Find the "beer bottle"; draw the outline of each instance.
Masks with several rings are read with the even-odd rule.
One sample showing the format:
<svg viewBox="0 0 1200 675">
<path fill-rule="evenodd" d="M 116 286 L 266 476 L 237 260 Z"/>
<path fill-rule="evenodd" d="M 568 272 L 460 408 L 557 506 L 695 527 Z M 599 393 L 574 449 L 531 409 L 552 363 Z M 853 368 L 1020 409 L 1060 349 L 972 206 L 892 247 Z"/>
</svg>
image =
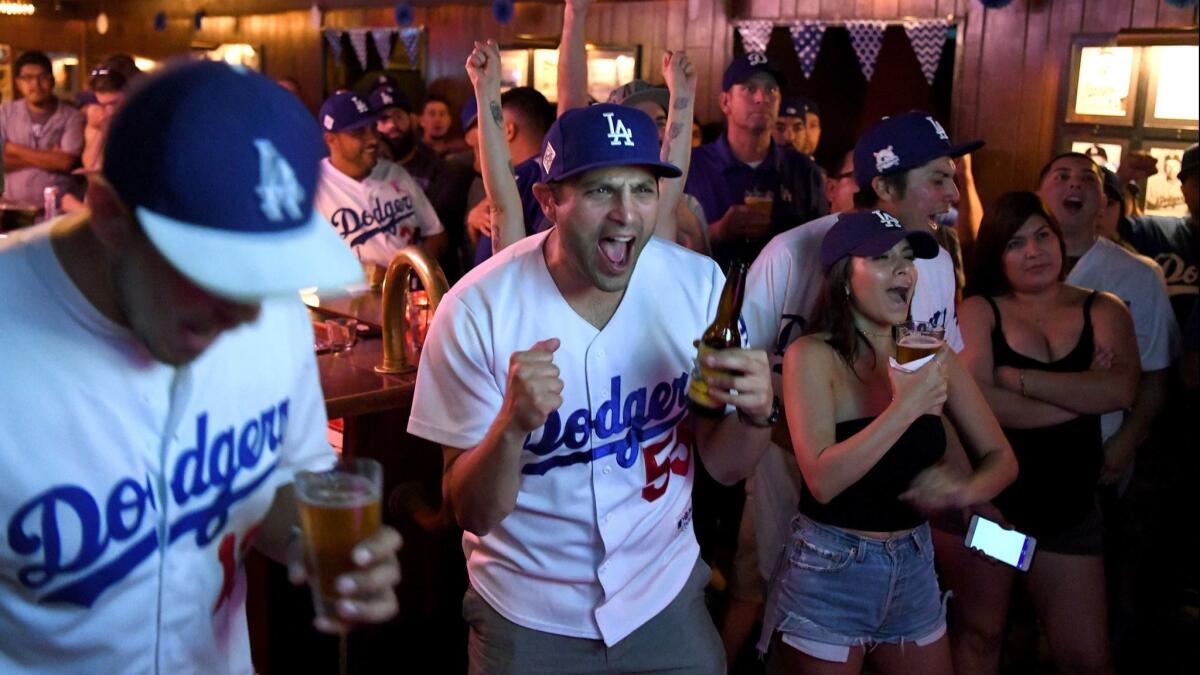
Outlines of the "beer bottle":
<svg viewBox="0 0 1200 675">
<path fill-rule="evenodd" d="M 712 351 L 742 347 L 742 336 L 739 324 L 746 284 L 747 264 L 743 259 L 734 259 L 720 299 L 717 314 L 713 322 L 706 330 L 700 340 L 696 367 L 693 371 L 688 391 L 689 408 L 693 413 L 706 417 L 716 417 L 724 414 L 725 405 L 710 398 L 704 378 L 717 371 L 702 364 L 702 358 Z"/>
</svg>

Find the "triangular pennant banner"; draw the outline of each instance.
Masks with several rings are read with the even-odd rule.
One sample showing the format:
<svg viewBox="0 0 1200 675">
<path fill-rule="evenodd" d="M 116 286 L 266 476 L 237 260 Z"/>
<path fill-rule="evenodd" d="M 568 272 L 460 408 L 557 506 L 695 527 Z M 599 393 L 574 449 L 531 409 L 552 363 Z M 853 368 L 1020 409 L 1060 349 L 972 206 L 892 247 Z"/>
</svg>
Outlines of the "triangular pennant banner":
<svg viewBox="0 0 1200 675">
<path fill-rule="evenodd" d="M 389 29 L 376 29 L 371 31 L 371 35 L 377 52 L 381 58 L 385 69 L 391 58 L 392 46 L 392 40 L 393 31 Z"/>
<path fill-rule="evenodd" d="M 826 25 L 822 22 L 816 21 L 805 21 L 800 23 L 793 24 L 789 28 L 794 48 L 800 63 L 805 79 L 810 79 L 812 75 Z"/>
<path fill-rule="evenodd" d="M 738 24 L 737 29 L 742 39 L 744 51 L 748 53 L 753 52 L 765 52 L 774 26 L 771 21 L 746 21 Z"/>
<path fill-rule="evenodd" d="M 348 30 L 350 41 L 361 67 L 365 70 L 367 67 L 367 37 L 370 29 L 360 28 Z"/>
<path fill-rule="evenodd" d="M 879 21 L 851 20 L 846 22 L 846 27 L 849 32 L 853 47 L 859 60 L 862 72 L 867 82 L 871 80 L 882 44 L 883 37 L 888 22 Z"/>
<path fill-rule="evenodd" d="M 340 61 L 342 49 L 341 39 L 342 35 L 341 31 L 337 30 L 327 30 L 323 32 L 324 36 L 332 51 L 335 61 Z"/>
<path fill-rule="evenodd" d="M 421 32 L 419 28 L 403 28 L 399 31 L 400 39 L 404 46 L 408 60 L 412 64 L 417 64 L 419 57 L 419 41 Z"/>
<path fill-rule="evenodd" d="M 927 82 L 932 85 L 939 65 L 946 39 L 949 22 L 943 18 L 920 20 L 905 20 L 903 25 Z"/>
</svg>

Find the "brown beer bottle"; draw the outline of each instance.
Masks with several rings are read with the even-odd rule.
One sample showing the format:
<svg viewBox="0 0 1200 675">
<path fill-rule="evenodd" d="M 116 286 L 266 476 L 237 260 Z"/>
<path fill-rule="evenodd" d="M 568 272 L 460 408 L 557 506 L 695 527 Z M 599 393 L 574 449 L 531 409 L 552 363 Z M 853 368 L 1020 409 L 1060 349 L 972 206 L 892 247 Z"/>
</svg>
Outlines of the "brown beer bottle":
<svg viewBox="0 0 1200 675">
<path fill-rule="evenodd" d="M 717 417 L 724 414 L 725 405 L 710 398 L 704 377 L 716 371 L 700 363 L 704 356 L 712 351 L 742 347 L 742 335 L 739 325 L 746 284 L 747 264 L 743 259 L 734 259 L 722 292 L 716 317 L 700 339 L 696 367 L 693 371 L 688 390 L 689 408 L 694 414 L 706 417 Z"/>
</svg>

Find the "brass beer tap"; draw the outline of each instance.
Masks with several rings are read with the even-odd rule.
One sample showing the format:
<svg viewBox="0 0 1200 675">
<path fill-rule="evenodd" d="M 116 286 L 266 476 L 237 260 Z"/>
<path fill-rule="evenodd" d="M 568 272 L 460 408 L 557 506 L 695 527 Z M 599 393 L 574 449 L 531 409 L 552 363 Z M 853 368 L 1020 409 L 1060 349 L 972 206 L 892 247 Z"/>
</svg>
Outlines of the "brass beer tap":
<svg viewBox="0 0 1200 675">
<path fill-rule="evenodd" d="M 408 271 L 414 271 L 426 290 L 429 300 L 429 316 L 431 320 L 442 297 L 448 290 L 448 283 L 444 273 L 437 261 L 419 247 L 410 245 L 397 252 L 387 268 L 382 287 L 382 317 L 383 362 L 375 367 L 376 372 L 390 374 L 408 372 L 416 369 L 416 364 L 410 362 L 405 343 L 405 336 L 408 331 L 417 329 L 407 324 Z"/>
</svg>

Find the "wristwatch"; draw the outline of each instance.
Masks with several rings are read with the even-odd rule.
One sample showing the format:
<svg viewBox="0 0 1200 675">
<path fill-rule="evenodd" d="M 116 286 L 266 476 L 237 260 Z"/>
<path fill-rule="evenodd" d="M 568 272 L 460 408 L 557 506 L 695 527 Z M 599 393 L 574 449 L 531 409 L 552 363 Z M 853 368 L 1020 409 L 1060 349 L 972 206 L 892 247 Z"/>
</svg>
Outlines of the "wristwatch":
<svg viewBox="0 0 1200 675">
<path fill-rule="evenodd" d="M 751 427 L 762 428 L 769 428 L 774 426 L 780 419 L 781 413 L 779 398 L 776 396 L 772 398 L 772 406 L 768 416 L 764 419 L 754 419 L 747 415 L 739 408 L 737 411 L 737 415 L 740 422 Z"/>
</svg>

